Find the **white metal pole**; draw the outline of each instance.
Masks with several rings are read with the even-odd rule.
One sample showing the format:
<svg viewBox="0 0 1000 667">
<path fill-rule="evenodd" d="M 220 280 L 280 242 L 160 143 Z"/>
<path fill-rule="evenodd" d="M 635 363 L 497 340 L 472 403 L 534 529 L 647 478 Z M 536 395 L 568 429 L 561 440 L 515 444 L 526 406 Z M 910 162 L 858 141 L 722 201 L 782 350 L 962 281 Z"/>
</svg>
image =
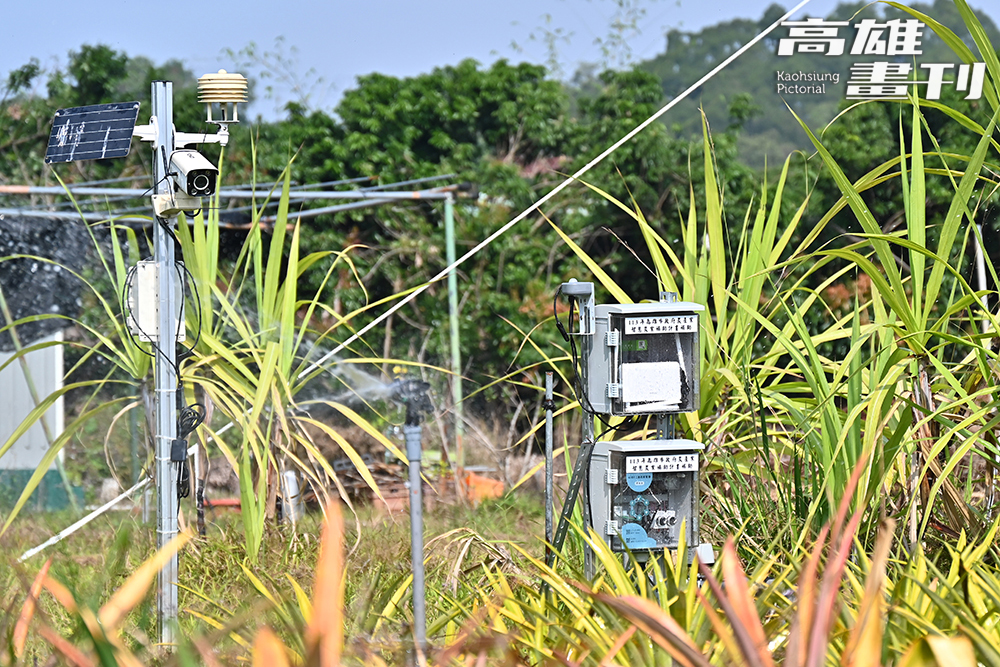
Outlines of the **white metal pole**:
<svg viewBox="0 0 1000 667">
<path fill-rule="evenodd" d="M 552 566 L 554 562 L 554 553 L 551 546 L 553 541 L 553 407 L 553 372 L 549 371 L 545 373 L 545 506 L 545 516 L 546 564 Z"/>
<path fill-rule="evenodd" d="M 171 450 L 176 433 L 176 312 L 174 242 L 168 231 L 174 220 L 161 220 L 154 228 L 154 254 L 157 270 L 158 325 L 154 344 L 157 349 L 154 359 L 155 399 L 155 448 L 157 500 L 157 548 L 162 548 L 178 533 L 178 503 L 175 490 L 176 478 L 171 461 Z M 174 147 L 172 111 L 172 82 L 154 81 L 151 86 L 152 106 L 156 136 L 153 146 L 154 194 L 168 194 L 173 186 L 168 173 L 170 156 Z M 162 568 L 158 581 L 157 604 L 161 642 L 166 645 L 175 644 L 178 607 L 178 562 L 176 552 Z"/>
<path fill-rule="evenodd" d="M 451 366 L 453 374 L 452 385 L 456 470 L 455 474 L 459 479 L 459 485 L 464 491 L 465 485 L 464 473 L 465 457 L 463 445 L 463 397 L 458 308 L 457 270 L 453 269 L 448 276 L 449 319 L 450 335 Z M 446 257 L 449 266 L 454 264 L 456 256 L 456 244 L 454 224 L 454 198 L 452 193 L 448 192 L 444 201 L 445 211 Z"/>
<path fill-rule="evenodd" d="M 988 297 L 985 293 L 986 287 L 986 270 L 984 250 L 982 240 L 983 228 L 983 224 L 977 224 L 974 232 L 976 244 L 975 245 L 975 258 L 977 281 L 977 290 L 984 292 L 981 301 L 984 312 L 984 316 L 982 324 L 982 329 L 983 333 L 988 332 L 990 323 L 987 314 L 989 311 L 989 304 Z"/>
</svg>

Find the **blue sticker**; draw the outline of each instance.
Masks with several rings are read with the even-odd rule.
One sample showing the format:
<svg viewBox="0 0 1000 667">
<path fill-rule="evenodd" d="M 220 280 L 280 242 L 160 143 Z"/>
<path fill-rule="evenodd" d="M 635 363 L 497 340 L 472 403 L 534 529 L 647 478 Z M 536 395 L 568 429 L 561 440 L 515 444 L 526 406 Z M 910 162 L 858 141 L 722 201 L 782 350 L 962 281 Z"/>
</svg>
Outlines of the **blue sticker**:
<svg viewBox="0 0 1000 667">
<path fill-rule="evenodd" d="M 651 549 L 656 548 L 657 544 L 656 540 L 648 537 L 646 532 L 639 524 L 631 523 L 627 523 L 622 527 L 621 536 L 626 546 L 630 549 Z"/>
<path fill-rule="evenodd" d="M 650 487 L 652 480 L 652 473 L 648 472 L 642 473 L 626 473 L 626 482 L 630 489 L 636 492 L 642 492 Z"/>
</svg>

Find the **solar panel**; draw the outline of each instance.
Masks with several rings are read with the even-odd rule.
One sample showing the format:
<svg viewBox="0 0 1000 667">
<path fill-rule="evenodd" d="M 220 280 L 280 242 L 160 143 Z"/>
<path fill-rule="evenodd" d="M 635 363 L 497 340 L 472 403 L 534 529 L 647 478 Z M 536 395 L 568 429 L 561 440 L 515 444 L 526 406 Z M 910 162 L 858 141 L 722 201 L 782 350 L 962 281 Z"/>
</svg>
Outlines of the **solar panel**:
<svg viewBox="0 0 1000 667">
<path fill-rule="evenodd" d="M 44 162 L 48 164 L 84 160 L 126 157 L 129 152 L 131 140 L 139 109 L 139 102 L 121 102 L 62 109 L 56 112 Z"/>
</svg>

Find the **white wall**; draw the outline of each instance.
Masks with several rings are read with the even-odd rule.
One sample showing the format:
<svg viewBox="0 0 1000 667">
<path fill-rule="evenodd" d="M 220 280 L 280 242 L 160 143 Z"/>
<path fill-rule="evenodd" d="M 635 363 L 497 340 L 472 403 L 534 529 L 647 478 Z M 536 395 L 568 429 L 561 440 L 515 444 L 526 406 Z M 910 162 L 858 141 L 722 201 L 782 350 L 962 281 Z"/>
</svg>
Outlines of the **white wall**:
<svg viewBox="0 0 1000 667">
<path fill-rule="evenodd" d="M 35 407 L 21 362 L 16 359 L 0 372 L 0 448 Z M 63 345 L 55 345 L 25 355 L 29 371 L 40 401 L 61 387 L 63 382 Z M 0 459 L 0 470 L 36 469 L 49 447 L 42 424 L 37 421 Z M 57 437 L 64 427 L 63 399 L 59 398 L 45 416 L 53 438 Z M 62 340 L 62 332 L 36 341 L 31 345 Z M 0 352 L 0 367 L 15 355 Z"/>
</svg>

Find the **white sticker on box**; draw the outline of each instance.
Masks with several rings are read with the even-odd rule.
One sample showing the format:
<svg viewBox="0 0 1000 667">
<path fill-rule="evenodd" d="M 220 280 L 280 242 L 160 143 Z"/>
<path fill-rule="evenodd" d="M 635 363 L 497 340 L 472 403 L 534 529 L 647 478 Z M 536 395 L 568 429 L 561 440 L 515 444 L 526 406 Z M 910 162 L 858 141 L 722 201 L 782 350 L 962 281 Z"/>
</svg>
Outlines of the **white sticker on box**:
<svg viewBox="0 0 1000 667">
<path fill-rule="evenodd" d="M 678 472 L 695 471 L 699 469 L 698 453 L 688 453 L 686 454 L 644 455 L 626 457 L 626 474 L 635 473 Z"/>
<path fill-rule="evenodd" d="M 682 333 L 697 332 L 698 324 L 698 315 L 680 315 L 678 316 L 663 316 L 629 317 L 625 318 L 625 335 L 646 334 Z"/>
<path fill-rule="evenodd" d="M 681 402 L 681 384 L 680 365 L 676 362 L 631 363 L 621 364 L 621 398 L 626 403 L 649 403 L 656 402 L 675 406 Z"/>
</svg>

